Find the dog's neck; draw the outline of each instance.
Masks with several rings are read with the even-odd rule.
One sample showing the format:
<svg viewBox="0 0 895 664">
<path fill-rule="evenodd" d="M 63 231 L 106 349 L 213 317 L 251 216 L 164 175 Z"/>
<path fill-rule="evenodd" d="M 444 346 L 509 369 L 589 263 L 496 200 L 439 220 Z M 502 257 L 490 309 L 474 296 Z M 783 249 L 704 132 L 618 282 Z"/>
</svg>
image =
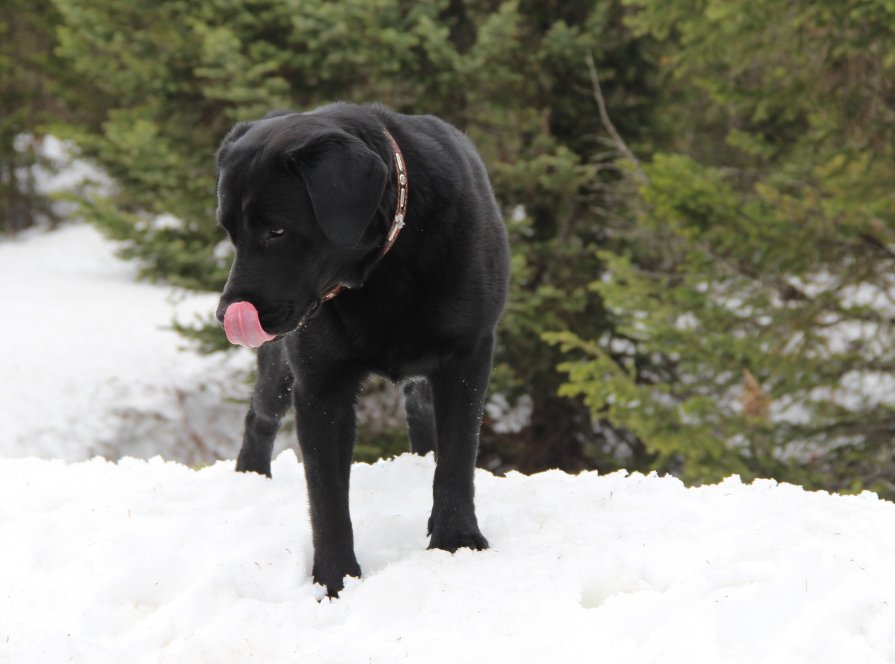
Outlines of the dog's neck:
<svg viewBox="0 0 895 664">
<path fill-rule="evenodd" d="M 406 166 L 402 151 L 392 135 L 386 128 L 381 127 L 390 145 L 393 158 L 395 163 L 397 200 L 396 209 L 391 226 L 386 237 L 386 241 L 378 255 L 377 262 L 383 258 L 391 249 L 405 224 L 405 220 L 408 201 L 408 180 Z M 328 290 L 321 298 L 322 302 L 330 301 L 347 288 L 344 284 L 339 283 Z"/>
</svg>

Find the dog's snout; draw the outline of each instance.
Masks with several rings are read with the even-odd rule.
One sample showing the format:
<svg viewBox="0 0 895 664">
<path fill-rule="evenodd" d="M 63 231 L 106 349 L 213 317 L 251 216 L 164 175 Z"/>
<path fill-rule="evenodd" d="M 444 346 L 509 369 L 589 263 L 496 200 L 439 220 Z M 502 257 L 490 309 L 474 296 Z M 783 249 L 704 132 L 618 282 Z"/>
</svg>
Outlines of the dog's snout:
<svg viewBox="0 0 895 664">
<path fill-rule="evenodd" d="M 230 303 L 223 298 L 219 302 L 216 311 L 215 315 L 220 325 L 223 326 L 226 311 Z"/>
</svg>

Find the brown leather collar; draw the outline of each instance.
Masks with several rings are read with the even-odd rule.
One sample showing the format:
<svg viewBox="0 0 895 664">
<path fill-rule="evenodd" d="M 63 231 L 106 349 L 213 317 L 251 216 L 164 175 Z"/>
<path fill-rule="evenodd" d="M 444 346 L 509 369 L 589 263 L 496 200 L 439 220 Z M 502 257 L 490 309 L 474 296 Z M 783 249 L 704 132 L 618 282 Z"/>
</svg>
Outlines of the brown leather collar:
<svg viewBox="0 0 895 664">
<path fill-rule="evenodd" d="M 408 180 L 405 160 L 399 146 L 391 134 L 383 126 L 383 131 L 390 144 L 396 168 L 397 201 L 395 214 L 384 245 L 379 254 L 378 259 L 383 258 L 391 249 L 405 224 L 405 220 L 408 201 Z M 334 298 L 348 287 L 343 284 L 337 284 L 331 288 L 321 297 L 321 301 L 325 302 Z"/>
</svg>

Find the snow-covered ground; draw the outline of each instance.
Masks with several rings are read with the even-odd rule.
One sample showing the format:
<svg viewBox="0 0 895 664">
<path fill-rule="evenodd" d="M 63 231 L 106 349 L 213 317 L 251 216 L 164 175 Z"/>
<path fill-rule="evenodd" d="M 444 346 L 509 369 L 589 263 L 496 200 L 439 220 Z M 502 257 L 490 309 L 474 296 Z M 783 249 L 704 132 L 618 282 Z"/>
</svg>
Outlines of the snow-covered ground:
<svg viewBox="0 0 895 664">
<path fill-rule="evenodd" d="M 388 462 L 354 465 L 351 497 L 358 557 L 365 578 L 349 582 L 339 599 L 329 602 L 310 580 L 311 545 L 303 473 L 292 451 L 276 458 L 273 479 L 236 474 L 225 461 L 199 471 L 171 462 L 124 460 L 118 464 L 97 460 L 70 465 L 46 460 L 0 460 L 0 661 L 31 664 L 64 662 L 117 663 L 444 662 L 581 662 L 877 664 L 895 660 L 895 506 L 870 495 L 843 498 L 763 481 L 745 487 L 733 478 L 719 485 L 688 489 L 671 477 L 549 473 L 501 478 L 480 471 L 476 481 L 480 523 L 492 545 L 491 551 L 449 553 L 425 550 L 433 461 L 407 455 Z"/>
<path fill-rule="evenodd" d="M 54 231 L 34 231 L 0 241 L 0 301 L 4 310 L 0 335 L 0 456 L 14 457 L 31 455 L 79 460 L 98 454 L 117 458 L 125 455 L 149 457 L 159 454 L 193 464 L 220 455 L 233 456 L 238 448 L 245 405 L 235 400 L 245 399 L 250 389 L 244 378 L 254 359 L 250 351 L 201 356 L 189 350 L 185 341 L 170 328 L 174 317 L 187 322 L 214 309 L 215 294 L 182 294 L 165 287 L 135 282 L 136 266 L 114 257 L 115 245 L 86 224 L 72 223 Z"/>
</svg>

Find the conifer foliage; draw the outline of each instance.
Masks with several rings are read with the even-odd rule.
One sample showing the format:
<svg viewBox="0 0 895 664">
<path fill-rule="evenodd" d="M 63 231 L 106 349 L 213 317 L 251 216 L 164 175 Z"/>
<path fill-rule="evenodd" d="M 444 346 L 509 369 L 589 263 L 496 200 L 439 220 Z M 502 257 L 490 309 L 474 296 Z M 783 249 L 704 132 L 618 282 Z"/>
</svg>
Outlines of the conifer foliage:
<svg viewBox="0 0 895 664">
<path fill-rule="evenodd" d="M 888 2 L 743 2 L 630 0 L 636 11 L 628 22 L 639 35 L 651 35 L 662 45 L 663 81 L 674 101 L 666 106 L 671 124 L 680 130 L 644 163 L 637 178 L 627 175 L 629 194 L 613 224 L 616 233 L 627 238 L 624 251 L 600 251 L 608 270 L 590 285 L 593 294 L 604 302 L 626 344 L 565 332 L 549 338 L 577 357 L 560 366 L 570 377 L 562 393 L 584 397 L 592 412 L 635 434 L 655 456 L 654 466 L 674 470 L 690 480 L 714 480 L 732 471 L 750 477 L 768 475 L 813 486 L 846 489 L 872 488 L 891 496 L 895 491 L 895 415 L 891 393 L 895 355 L 893 269 L 895 265 L 895 200 L 892 196 L 895 117 L 895 4 Z"/>
<path fill-rule="evenodd" d="M 204 3 L 97 0 L 54 0 L 63 18 L 59 50 L 93 86 L 91 95 L 105 103 L 105 117 L 96 125 L 75 127 L 71 134 L 86 153 L 101 163 L 120 186 L 113 197 L 84 200 L 85 213 L 114 237 L 128 241 L 127 254 L 141 259 L 145 275 L 190 288 L 219 289 L 230 263 L 214 220 L 214 151 L 233 122 L 258 117 L 274 107 L 307 109 L 337 99 L 359 102 L 378 100 L 401 112 L 438 114 L 467 131 L 482 151 L 510 227 L 514 249 L 514 292 L 502 331 L 495 388 L 512 400 L 524 395 L 533 402 L 532 424 L 523 435 L 486 435 L 485 457 L 493 464 L 533 470 L 548 466 L 591 468 L 598 442 L 583 402 L 558 397 L 562 376 L 554 370 L 562 354 L 539 339 L 542 332 L 570 327 L 592 336 L 606 326 L 599 299 L 589 296 L 586 285 L 600 269 L 596 251 L 602 233 L 599 219 L 592 214 L 593 194 L 588 183 L 599 175 L 600 127 L 588 91 L 584 54 L 593 51 L 609 79 L 607 89 L 629 138 L 636 141 L 649 125 L 649 82 L 653 68 L 622 21 L 624 10 L 618 3 L 465 2 L 461 0 L 330 2 L 326 0 L 218 0 Z M 211 344 L 222 335 L 198 333 Z"/>
<path fill-rule="evenodd" d="M 231 124 L 279 108 L 308 109 L 333 100 L 380 101 L 400 112 L 438 114 L 466 131 L 481 150 L 504 210 L 513 246 L 513 288 L 500 336 L 493 389 L 511 402 L 530 400 L 531 420 L 518 432 L 484 431 L 483 463 L 502 468 L 655 468 L 704 482 L 734 471 L 841 489 L 872 488 L 895 495 L 895 411 L 887 393 L 895 382 L 894 304 L 895 206 L 892 195 L 895 118 L 895 4 L 890 0 L 750 0 L 343 0 L 132 0 L 52 0 L 58 28 L 55 54 L 79 81 L 78 100 L 88 110 L 70 121 L 66 134 L 115 178 L 117 191 L 83 200 L 84 213 L 140 258 L 146 276 L 189 288 L 218 289 L 230 261 L 214 220 L 214 151 Z"/>
</svg>

